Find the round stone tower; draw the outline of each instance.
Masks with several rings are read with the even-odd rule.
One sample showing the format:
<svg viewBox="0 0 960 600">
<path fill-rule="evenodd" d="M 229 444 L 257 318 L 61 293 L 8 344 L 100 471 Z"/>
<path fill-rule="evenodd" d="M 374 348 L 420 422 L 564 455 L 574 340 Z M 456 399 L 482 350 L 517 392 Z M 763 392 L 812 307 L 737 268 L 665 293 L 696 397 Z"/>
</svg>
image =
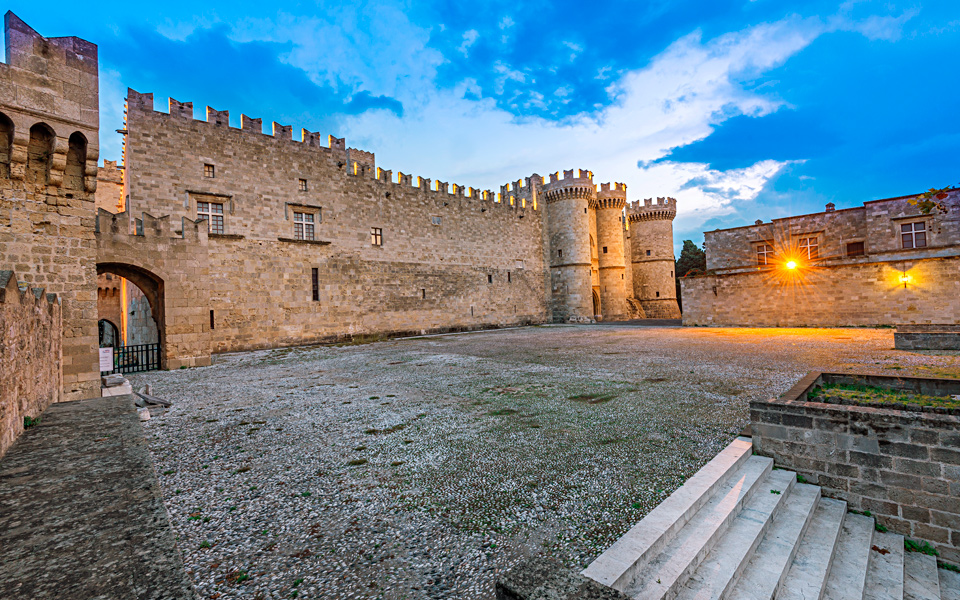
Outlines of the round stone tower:
<svg viewBox="0 0 960 600">
<path fill-rule="evenodd" d="M 591 173 L 580 169 L 577 177 L 573 169 L 564 171 L 563 179 L 559 179 L 559 173 L 550 173 L 550 181 L 544 185 L 543 194 L 546 206 L 546 219 L 549 237 L 551 283 L 552 291 L 552 311 L 555 322 L 593 322 L 594 306 L 591 279 L 590 221 L 588 211 L 591 203 L 597 196 Z"/>
<path fill-rule="evenodd" d="M 630 203 L 627 209 L 630 231 L 631 260 L 634 297 L 640 302 L 647 318 L 680 318 L 680 312 L 676 297 L 674 271 L 675 267 L 672 222 L 676 215 L 676 200 L 672 198 L 657 198 L 656 203 L 651 199 L 645 199 L 641 205 L 638 201 Z"/>
<path fill-rule="evenodd" d="M 626 260 L 624 251 L 623 222 L 623 211 L 626 201 L 626 184 L 617 183 L 602 184 L 592 205 L 596 211 L 596 221 L 599 267 L 599 287 L 601 303 L 601 313 L 605 321 L 628 319 L 626 280 Z"/>
</svg>

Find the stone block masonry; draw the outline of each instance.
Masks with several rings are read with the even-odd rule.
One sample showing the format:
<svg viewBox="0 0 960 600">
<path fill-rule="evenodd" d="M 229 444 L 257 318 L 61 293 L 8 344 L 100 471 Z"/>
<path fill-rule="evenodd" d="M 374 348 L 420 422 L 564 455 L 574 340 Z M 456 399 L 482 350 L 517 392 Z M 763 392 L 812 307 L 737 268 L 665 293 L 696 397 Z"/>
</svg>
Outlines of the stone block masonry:
<svg viewBox="0 0 960 600">
<path fill-rule="evenodd" d="M 759 454 L 773 458 L 777 466 L 794 470 L 823 488 L 824 494 L 847 501 L 851 509 L 871 511 L 882 525 L 897 533 L 933 544 L 946 562 L 960 563 L 960 416 L 944 412 L 914 411 L 806 402 L 806 391 L 825 379 L 839 382 L 890 386 L 932 395 L 960 395 L 960 381 L 925 378 L 825 374 L 813 372 L 809 374 L 784 395 L 775 400 L 750 402 L 754 450 Z"/>
<path fill-rule="evenodd" d="M 24 430 L 24 417 L 37 419 L 50 404 L 60 400 L 62 381 L 61 369 L 62 333 L 60 302 L 56 295 L 46 293 L 41 289 L 20 289 L 14 272 L 4 269 L 0 274 L 0 457 Z"/>
</svg>

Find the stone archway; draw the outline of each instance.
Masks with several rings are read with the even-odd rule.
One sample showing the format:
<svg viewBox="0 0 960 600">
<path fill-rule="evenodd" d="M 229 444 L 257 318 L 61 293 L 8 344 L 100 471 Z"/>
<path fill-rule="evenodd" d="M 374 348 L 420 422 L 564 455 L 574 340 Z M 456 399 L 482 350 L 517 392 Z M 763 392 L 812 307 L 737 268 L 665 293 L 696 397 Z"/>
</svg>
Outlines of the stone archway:
<svg viewBox="0 0 960 600">
<path fill-rule="evenodd" d="M 600 319 L 601 313 L 601 304 L 599 295 L 596 290 L 592 291 L 593 304 L 593 308 L 594 318 Z"/>
<path fill-rule="evenodd" d="M 125 263 L 104 262 L 97 264 L 97 275 L 112 274 L 127 280 L 138 288 L 146 299 L 157 331 L 159 345 L 160 369 L 167 369 L 166 353 L 162 350 L 166 345 L 165 308 L 165 287 L 164 280 L 154 273 L 143 268 Z"/>
<path fill-rule="evenodd" d="M 119 329 L 115 323 L 108 319 L 100 318 L 98 321 L 98 330 L 100 347 L 115 347 L 119 342 Z"/>
</svg>

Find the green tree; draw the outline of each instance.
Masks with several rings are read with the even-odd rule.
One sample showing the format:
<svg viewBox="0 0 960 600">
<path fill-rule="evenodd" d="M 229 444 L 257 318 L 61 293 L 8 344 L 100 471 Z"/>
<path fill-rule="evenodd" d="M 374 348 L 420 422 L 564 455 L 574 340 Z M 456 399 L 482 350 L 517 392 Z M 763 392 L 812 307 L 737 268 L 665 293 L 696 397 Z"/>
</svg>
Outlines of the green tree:
<svg viewBox="0 0 960 600">
<path fill-rule="evenodd" d="M 943 213 L 948 213 L 948 208 L 945 201 L 948 197 L 949 193 L 957 188 L 954 186 L 949 186 L 942 188 L 933 188 L 907 201 L 911 204 L 919 207 L 922 214 L 929 214 L 935 209 Z"/>
<path fill-rule="evenodd" d="M 680 256 L 677 260 L 675 268 L 676 277 L 684 277 L 693 269 L 706 270 L 706 258 L 705 251 L 697 246 L 692 240 L 684 240 Z"/>
</svg>

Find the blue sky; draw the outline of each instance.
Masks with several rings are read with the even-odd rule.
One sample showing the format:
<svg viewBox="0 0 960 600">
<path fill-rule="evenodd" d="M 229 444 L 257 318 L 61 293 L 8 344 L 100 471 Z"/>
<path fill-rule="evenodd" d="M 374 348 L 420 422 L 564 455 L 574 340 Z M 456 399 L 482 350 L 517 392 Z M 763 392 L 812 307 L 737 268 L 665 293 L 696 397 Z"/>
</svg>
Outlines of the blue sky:
<svg viewBox="0 0 960 600">
<path fill-rule="evenodd" d="M 125 88 L 156 94 L 157 108 L 165 109 L 167 96 L 194 103 L 199 117 L 206 105 L 229 110 L 234 126 L 242 113 L 272 121 L 345 137 L 351 146 L 374 151 L 380 167 L 487 189 L 528 175 L 572 168 L 592 169 L 596 181 L 626 181 L 630 200 L 669 195 L 679 198 L 675 237 L 702 242 L 702 231 L 820 210 L 827 201 L 843 207 L 960 182 L 960 2 L 720 0 L 607 1 L 590 8 L 583 2 L 416 2 L 290 3 L 278 9 L 247 1 L 130 5 L 129 3 L 27 3 L 9 8 L 45 36 L 77 35 L 99 45 L 101 74 L 101 158 L 118 159 Z"/>
</svg>

